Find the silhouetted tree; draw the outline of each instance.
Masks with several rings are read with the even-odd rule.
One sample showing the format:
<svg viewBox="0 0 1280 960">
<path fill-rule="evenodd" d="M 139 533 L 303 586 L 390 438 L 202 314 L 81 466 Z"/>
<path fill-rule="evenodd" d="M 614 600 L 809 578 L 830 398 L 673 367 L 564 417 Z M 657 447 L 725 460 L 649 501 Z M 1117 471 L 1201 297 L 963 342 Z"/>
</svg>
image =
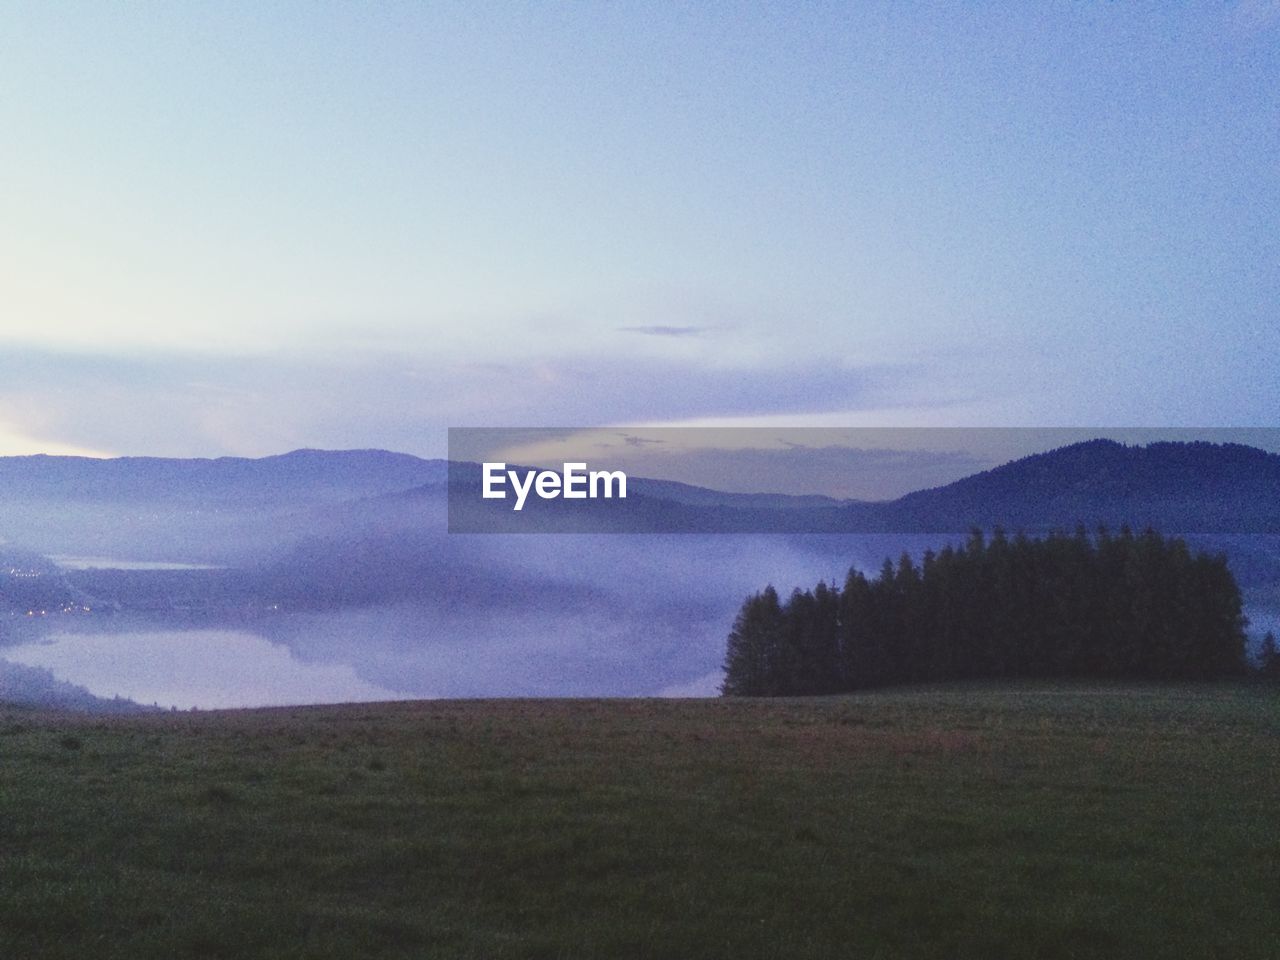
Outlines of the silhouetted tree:
<svg viewBox="0 0 1280 960">
<path fill-rule="evenodd" d="M 727 643 L 724 679 L 721 690 L 724 695 L 752 696 L 774 695 L 780 692 L 777 676 L 780 671 L 779 651 L 782 635 L 782 614 L 777 593 L 771 585 L 763 591 L 747 599 L 737 617 Z"/>
<path fill-rule="evenodd" d="M 1136 536 L 1125 526 L 1114 536 L 1102 528 L 1092 540 L 1081 526 L 1072 537 L 1055 531 L 1043 540 L 974 530 L 964 546 L 926 552 L 920 567 L 905 552 L 895 564 L 887 558 L 874 581 L 852 568 L 840 590 L 821 582 L 813 591 L 796 589 L 783 605 L 772 587 L 747 599 L 728 638 L 723 693 L 745 695 L 827 693 L 924 680 L 1017 677 L 1106 677 L 1140 679 L 1203 679 L 1239 675 L 1245 668 L 1245 624 L 1240 591 L 1223 555 L 1192 554 L 1184 541 L 1147 530 Z M 1263 661 L 1280 676 L 1273 635 Z"/>
</svg>

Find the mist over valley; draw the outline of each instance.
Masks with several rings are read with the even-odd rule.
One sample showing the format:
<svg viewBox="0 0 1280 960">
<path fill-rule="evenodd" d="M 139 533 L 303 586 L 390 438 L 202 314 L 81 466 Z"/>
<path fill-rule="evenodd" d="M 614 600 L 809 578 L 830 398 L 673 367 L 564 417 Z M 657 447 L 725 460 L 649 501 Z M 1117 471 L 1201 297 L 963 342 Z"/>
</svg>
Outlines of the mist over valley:
<svg viewBox="0 0 1280 960">
<path fill-rule="evenodd" d="M 1203 549 L 1227 552 L 1256 628 L 1275 623 L 1280 579 L 1280 456 L 1233 445 L 1160 443 L 1140 448 L 1096 440 L 1030 457 L 948 485 L 879 504 L 808 496 L 733 494 L 635 477 L 625 511 L 607 516 L 598 533 L 448 534 L 449 464 L 381 451 L 305 451 L 257 460 L 0 458 L 0 475 L 13 493 L 0 508 L 0 649 L 2 698 L 82 707 L 126 698 L 147 705 L 184 708 L 437 697 L 714 695 L 720 684 L 726 632 L 743 597 L 770 583 L 783 593 L 821 579 L 838 584 L 852 565 L 872 576 L 884 560 L 961 540 L 971 528 L 1041 529 L 1153 523 Z M 727 534 L 669 532 L 672 515 L 694 530 L 751 530 Z"/>
</svg>

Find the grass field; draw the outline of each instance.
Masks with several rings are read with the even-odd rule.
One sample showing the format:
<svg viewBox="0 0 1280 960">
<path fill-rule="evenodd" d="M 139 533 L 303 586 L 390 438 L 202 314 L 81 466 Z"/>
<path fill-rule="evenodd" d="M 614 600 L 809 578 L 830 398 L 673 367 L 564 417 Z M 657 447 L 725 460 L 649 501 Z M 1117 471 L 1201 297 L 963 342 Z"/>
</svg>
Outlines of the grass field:
<svg viewBox="0 0 1280 960">
<path fill-rule="evenodd" d="M 1253 687 L 1016 687 L 895 690 L 848 698 L 781 701 L 514 701 L 444 702 L 102 718 L 0 709 L 0 957 L 298 957 L 831 958 L 1280 957 L 1280 695 Z"/>
</svg>

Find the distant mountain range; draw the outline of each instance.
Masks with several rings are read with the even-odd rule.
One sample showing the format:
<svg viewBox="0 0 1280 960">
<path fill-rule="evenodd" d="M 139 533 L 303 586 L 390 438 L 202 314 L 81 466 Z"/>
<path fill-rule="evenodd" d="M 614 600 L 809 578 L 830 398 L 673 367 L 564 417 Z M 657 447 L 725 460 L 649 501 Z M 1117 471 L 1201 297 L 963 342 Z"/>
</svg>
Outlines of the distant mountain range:
<svg viewBox="0 0 1280 960">
<path fill-rule="evenodd" d="M 339 501 L 382 494 L 445 479 L 445 462 L 380 450 L 329 451 L 301 449 L 286 454 L 255 459 L 234 457 L 184 459 L 144 457 L 102 459 L 42 455 L 0 458 L 0 486 L 5 498 L 27 501 L 53 499 L 84 503 L 103 502 L 200 503 L 211 505 L 255 505 L 309 501 Z"/>
<path fill-rule="evenodd" d="M 578 531 L 621 532 L 964 532 L 974 526 L 1037 530 L 1086 524 L 1153 526 L 1172 532 L 1280 532 L 1280 455 L 1237 444 L 1163 442 L 1135 447 L 1100 438 L 1023 458 L 935 489 L 917 491 L 890 502 L 842 501 L 819 496 L 778 493 L 730 493 L 663 480 L 631 477 L 626 501 L 533 501 L 519 514 L 508 503 L 479 497 L 480 465 L 431 460 L 380 450 L 323 451 L 304 450 L 258 459 L 89 458 L 50 456 L 0 457 L 0 537 L 21 520 L 64 505 L 152 508 L 163 517 L 195 512 L 295 511 L 343 504 L 339 515 L 349 518 L 382 511 L 412 512 L 414 502 L 450 500 L 454 528 L 521 532 Z M 20 537 L 33 547 L 32 530 L 22 529 Z"/>
<path fill-rule="evenodd" d="M 107 459 L 42 455 L 0 458 L 0 542 L 45 554 L 73 554 L 153 561 L 188 561 L 218 564 L 253 563 L 266 552 L 326 522 L 328 512 L 339 506 L 445 479 L 446 463 L 378 450 L 329 451 L 299 450 L 264 458 L 181 459 L 138 457 Z"/>
<path fill-rule="evenodd" d="M 1037 531 L 1075 526 L 1154 527 L 1173 533 L 1280 533 L 1280 456 L 1244 445 L 1167 442 L 1135 447 L 1100 438 L 1017 460 L 938 488 L 918 491 L 889 502 L 836 501 L 820 497 L 731 494 L 640 478 L 630 479 L 627 501 L 531 501 L 521 513 L 513 512 L 510 501 L 480 499 L 478 464 L 454 464 L 449 486 L 451 530 L 500 532 L 630 532 L 919 533 L 965 532 L 974 527 Z"/>
<path fill-rule="evenodd" d="M 168 459 L 0 458 L 0 648 L 67 628 L 111 631 L 133 624 L 245 625 L 324 658 L 337 650 L 368 649 L 372 680 L 395 688 L 489 694 L 487 662 L 522 664 L 529 686 L 500 687 L 503 692 L 645 692 L 715 670 L 723 655 L 723 634 L 746 593 L 772 581 L 781 588 L 844 575 L 853 563 L 873 573 L 885 557 L 939 547 L 979 527 L 1038 533 L 1050 528 L 1146 526 L 1185 536 L 1195 549 L 1227 552 L 1258 629 L 1280 629 L 1280 538 L 1251 533 L 1280 534 L 1280 456 L 1244 446 L 1186 442 L 1131 446 L 1098 439 L 1027 457 L 948 484 L 879 503 L 780 493 L 740 494 L 631 475 L 626 500 L 536 501 L 516 515 L 508 502 L 479 498 L 480 467 L 378 451 L 300 451 L 268 458 Z M 648 537 L 496 537 L 447 535 L 446 509 L 453 517 L 493 530 L 658 533 Z M 0 701 L 8 685 L 43 693 L 46 677 L 0 675 Z M 783 534 L 752 537 L 677 536 L 715 532 Z M 397 686 L 401 673 L 414 676 L 417 687 Z M 137 561 L 168 565 L 169 569 L 138 568 Z"/>
</svg>

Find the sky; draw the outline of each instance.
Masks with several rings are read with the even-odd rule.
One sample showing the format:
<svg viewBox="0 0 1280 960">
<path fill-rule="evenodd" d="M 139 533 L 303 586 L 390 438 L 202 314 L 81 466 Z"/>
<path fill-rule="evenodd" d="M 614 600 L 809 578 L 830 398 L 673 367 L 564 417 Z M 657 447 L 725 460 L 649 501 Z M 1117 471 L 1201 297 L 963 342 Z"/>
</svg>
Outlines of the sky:
<svg viewBox="0 0 1280 960">
<path fill-rule="evenodd" d="M 254 3 L 0 3 L 0 454 L 265 455 L 300 447 L 378 447 L 443 456 L 447 428 L 636 425 L 1169 427 L 1274 425 L 1280 352 L 1280 2 L 1220 4 Z"/>
</svg>

